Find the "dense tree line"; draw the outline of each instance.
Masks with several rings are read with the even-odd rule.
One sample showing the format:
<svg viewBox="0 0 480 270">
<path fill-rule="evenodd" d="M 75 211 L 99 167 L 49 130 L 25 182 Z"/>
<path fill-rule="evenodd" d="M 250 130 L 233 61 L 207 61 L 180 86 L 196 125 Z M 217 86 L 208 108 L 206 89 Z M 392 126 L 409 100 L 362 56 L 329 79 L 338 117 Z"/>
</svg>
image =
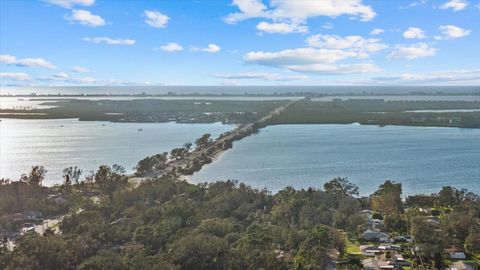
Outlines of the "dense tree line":
<svg viewBox="0 0 480 270">
<path fill-rule="evenodd" d="M 340 264 L 349 269 L 358 269 L 357 262 L 349 261 L 346 251 L 346 236 L 357 235 L 366 228 L 366 220 L 359 212 L 364 209 L 372 209 L 384 221 L 386 229 L 393 234 L 410 234 L 418 248 L 412 269 L 438 269 L 443 266 L 442 249 L 451 245 L 459 245 L 471 254 L 480 253 L 479 240 L 480 200 L 477 195 L 445 186 L 438 194 L 411 196 L 403 202 L 401 184 L 386 180 L 369 198 L 358 198 L 358 187 L 343 178 L 336 178 L 325 184 L 323 190 L 313 188 L 297 190 L 289 186 L 273 195 L 267 190 L 259 190 L 234 181 L 215 182 L 196 185 L 166 177 L 143 182 L 135 188 L 127 182 L 124 169 L 116 165 L 112 167 L 102 166 L 84 181 L 56 187 L 71 203 L 67 204 L 69 212 L 60 224 L 60 235 L 48 230 L 44 235 L 29 233 L 16 240 L 18 246 L 12 251 L 0 248 L 0 269 L 287 269 L 326 269 L 336 258 L 330 254 L 338 252 Z M 36 206 L 31 202 L 42 202 L 40 195 L 52 190 L 40 186 L 38 179 L 30 181 L 22 177 L 22 181 L 14 182 L 3 181 L 0 187 L 0 201 L 2 208 L 17 212 L 18 202 L 29 203 L 24 209 Z M 18 186 L 23 186 L 17 201 L 8 203 L 14 196 L 3 197 Z M 434 227 L 428 220 L 432 213 L 442 217 L 438 227 Z M 30 173 L 26 177 L 35 177 L 38 168 Z M 91 191 L 95 191 L 97 200 L 92 199 Z M 38 208 L 49 207 L 38 203 Z M 70 175 L 75 170 L 65 170 Z"/>
</svg>

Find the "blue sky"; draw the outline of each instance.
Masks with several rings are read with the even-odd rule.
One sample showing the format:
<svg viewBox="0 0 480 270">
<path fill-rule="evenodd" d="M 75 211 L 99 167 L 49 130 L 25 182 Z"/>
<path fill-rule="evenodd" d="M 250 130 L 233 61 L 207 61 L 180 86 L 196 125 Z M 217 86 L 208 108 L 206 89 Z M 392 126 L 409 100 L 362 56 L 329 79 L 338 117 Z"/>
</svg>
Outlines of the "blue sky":
<svg viewBox="0 0 480 270">
<path fill-rule="evenodd" d="M 480 85 L 480 0 L 423 0 L 401 1 L 333 0 L 293 0 L 137 1 L 57 0 L 34 1 L 2 0 L 0 4 L 0 85 L 238 85 L 460 85 Z"/>
</svg>

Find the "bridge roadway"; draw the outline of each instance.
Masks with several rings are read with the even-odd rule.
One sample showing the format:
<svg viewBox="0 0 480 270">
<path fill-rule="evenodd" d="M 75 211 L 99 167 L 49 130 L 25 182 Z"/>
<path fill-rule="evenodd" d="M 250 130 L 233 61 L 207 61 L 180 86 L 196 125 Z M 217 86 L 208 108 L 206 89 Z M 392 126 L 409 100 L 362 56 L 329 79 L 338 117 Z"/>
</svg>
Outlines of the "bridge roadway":
<svg viewBox="0 0 480 270">
<path fill-rule="evenodd" d="M 179 167 L 180 168 L 185 169 L 190 163 L 199 158 L 204 154 L 212 153 L 213 152 L 212 156 L 216 156 L 222 153 L 226 150 L 222 147 L 224 143 L 236 141 L 235 137 L 236 138 L 243 138 L 255 132 L 254 125 L 260 125 L 264 124 L 273 117 L 282 113 L 286 109 L 293 104 L 302 99 L 296 99 L 288 102 L 288 103 L 278 107 L 267 114 L 258 120 L 254 122 L 241 125 L 225 135 L 221 136 L 202 149 L 194 150 L 182 158 L 178 160 L 172 160 L 168 162 L 164 171 L 168 173 L 177 171 Z"/>
</svg>

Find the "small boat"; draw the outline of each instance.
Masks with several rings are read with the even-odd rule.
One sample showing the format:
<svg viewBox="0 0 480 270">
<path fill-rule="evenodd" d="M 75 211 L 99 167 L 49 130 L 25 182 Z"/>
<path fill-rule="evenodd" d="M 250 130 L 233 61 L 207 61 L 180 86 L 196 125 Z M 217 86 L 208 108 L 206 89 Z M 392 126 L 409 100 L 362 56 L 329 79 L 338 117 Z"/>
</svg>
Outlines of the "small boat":
<svg viewBox="0 0 480 270">
<path fill-rule="evenodd" d="M 139 131 L 139 132 L 144 130 L 141 128 L 140 128 L 136 130 Z"/>
</svg>

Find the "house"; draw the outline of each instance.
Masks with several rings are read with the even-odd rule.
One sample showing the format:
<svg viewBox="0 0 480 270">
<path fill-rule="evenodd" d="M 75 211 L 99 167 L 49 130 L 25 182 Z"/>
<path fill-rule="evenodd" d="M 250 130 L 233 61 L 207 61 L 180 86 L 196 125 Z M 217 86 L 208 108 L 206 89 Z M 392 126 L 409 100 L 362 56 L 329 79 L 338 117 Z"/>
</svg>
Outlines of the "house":
<svg viewBox="0 0 480 270">
<path fill-rule="evenodd" d="M 390 240 L 389 235 L 386 233 L 368 229 L 362 233 L 359 237 L 362 240 L 370 241 L 389 242 Z"/>
<path fill-rule="evenodd" d="M 375 255 L 379 254 L 384 251 L 378 248 L 380 247 L 372 246 L 361 246 L 360 248 L 362 255 L 370 257 L 374 257 Z"/>
<path fill-rule="evenodd" d="M 382 221 L 378 219 L 368 219 L 367 221 L 367 225 L 373 228 L 382 228 L 383 226 L 383 221 Z"/>
<path fill-rule="evenodd" d="M 451 246 L 450 248 L 446 249 L 444 249 L 444 252 L 447 254 L 448 258 L 453 259 L 466 259 L 466 255 L 464 251 L 460 248 L 456 246 Z"/>
<path fill-rule="evenodd" d="M 467 263 L 463 261 L 458 261 L 450 265 L 448 269 L 451 270 L 475 270 L 479 269 L 477 267 Z"/>
<path fill-rule="evenodd" d="M 364 218 L 368 220 L 371 219 L 372 219 L 374 212 L 371 210 L 363 210 L 359 212 L 360 215 L 364 217 Z"/>
<path fill-rule="evenodd" d="M 391 269 L 399 269 L 397 265 L 394 262 L 390 261 L 386 261 L 374 258 L 372 258 L 368 259 L 362 260 L 362 265 L 365 270 L 372 270 Z"/>
<path fill-rule="evenodd" d="M 380 245 L 378 248 L 381 250 L 385 251 L 392 250 L 398 251 L 401 250 L 401 246 L 397 245 Z"/>
<path fill-rule="evenodd" d="M 41 219 L 43 215 L 42 214 L 40 211 L 32 210 L 28 210 L 23 212 L 13 214 L 12 219 L 14 221 L 32 221 L 36 220 Z"/>
</svg>

